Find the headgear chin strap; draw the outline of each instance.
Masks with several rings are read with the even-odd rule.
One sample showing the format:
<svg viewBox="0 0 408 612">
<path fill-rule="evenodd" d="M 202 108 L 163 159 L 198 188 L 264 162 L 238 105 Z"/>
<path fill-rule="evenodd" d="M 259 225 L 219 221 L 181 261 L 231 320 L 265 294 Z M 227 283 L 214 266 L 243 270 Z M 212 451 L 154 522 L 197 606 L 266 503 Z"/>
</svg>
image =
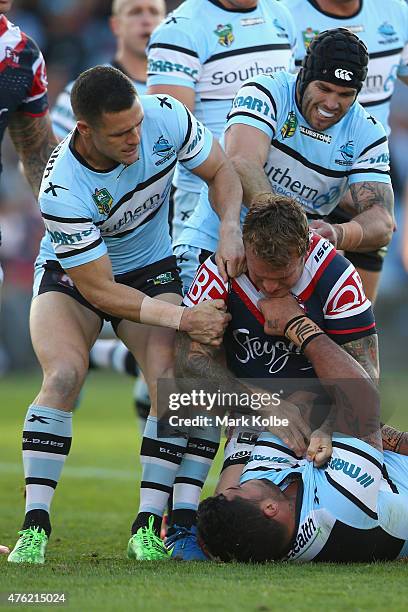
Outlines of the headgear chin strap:
<svg viewBox="0 0 408 612">
<path fill-rule="evenodd" d="M 302 63 L 302 67 L 298 76 L 300 104 L 306 88 L 309 83 L 316 80 L 328 82 L 337 85 L 355 88 L 359 94 L 367 74 L 367 68 L 369 57 L 366 45 L 353 33 L 345 28 L 335 28 L 320 33 L 310 44 Z"/>
</svg>

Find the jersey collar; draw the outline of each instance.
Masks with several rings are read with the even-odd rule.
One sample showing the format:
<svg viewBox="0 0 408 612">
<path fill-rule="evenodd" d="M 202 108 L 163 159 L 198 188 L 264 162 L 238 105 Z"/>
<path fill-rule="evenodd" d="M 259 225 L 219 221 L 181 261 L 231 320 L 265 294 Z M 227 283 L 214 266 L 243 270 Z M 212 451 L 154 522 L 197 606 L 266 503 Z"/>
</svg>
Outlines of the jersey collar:
<svg viewBox="0 0 408 612">
<path fill-rule="evenodd" d="M 256 6 L 252 8 L 244 8 L 240 9 L 234 8 L 228 8 L 223 5 L 218 1 L 220 0 L 209 0 L 207 1 L 213 4 L 213 5 L 222 10 L 227 12 L 238 13 L 249 13 L 254 11 L 257 10 L 258 6 Z"/>
<path fill-rule="evenodd" d="M 326 16 L 333 18 L 337 20 L 349 20 L 357 16 L 361 11 L 363 7 L 363 1 L 365 0 L 360 0 L 359 5 L 359 7 L 356 12 L 351 15 L 347 16 L 339 16 L 335 14 L 322 10 L 319 6 L 317 0 L 308 0 L 309 3 L 320 13 Z"/>
<path fill-rule="evenodd" d="M 74 157 L 84 166 L 88 169 L 96 173 L 106 174 L 111 172 L 120 166 L 122 164 L 118 163 L 111 167 L 105 170 L 96 169 L 89 164 L 83 156 L 81 156 L 74 146 L 75 139 L 78 132 L 76 127 L 70 139 L 69 144 L 69 148 Z"/>
</svg>

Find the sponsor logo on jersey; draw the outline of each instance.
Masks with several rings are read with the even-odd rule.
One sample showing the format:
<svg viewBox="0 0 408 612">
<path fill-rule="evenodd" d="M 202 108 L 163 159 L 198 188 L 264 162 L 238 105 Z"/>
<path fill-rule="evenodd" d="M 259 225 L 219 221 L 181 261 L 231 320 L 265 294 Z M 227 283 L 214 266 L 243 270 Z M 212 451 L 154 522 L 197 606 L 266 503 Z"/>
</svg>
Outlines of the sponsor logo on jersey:
<svg viewBox="0 0 408 612">
<path fill-rule="evenodd" d="M 240 20 L 240 25 L 244 27 L 252 26 L 261 24 L 266 23 L 265 19 L 262 17 L 258 17 L 254 18 L 244 18 Z"/>
<path fill-rule="evenodd" d="M 221 71 L 217 71 L 212 74 L 211 84 L 214 86 L 226 84 L 233 84 L 237 82 L 243 82 L 249 78 L 251 78 L 260 74 L 266 74 L 271 75 L 275 72 L 286 70 L 286 66 L 268 66 L 264 67 L 259 65 L 257 60 L 254 64 L 255 65 L 225 73 Z"/>
<path fill-rule="evenodd" d="M 160 159 L 155 162 L 155 165 L 158 166 L 164 163 L 176 154 L 174 147 L 169 142 L 162 134 L 158 139 L 153 146 L 153 154 L 158 156 Z"/>
<path fill-rule="evenodd" d="M 307 50 L 310 44 L 315 37 L 319 35 L 319 30 L 315 30 L 311 27 L 309 27 L 305 29 L 307 30 L 302 31 L 303 40 L 306 51 Z"/>
<path fill-rule="evenodd" d="M 272 110 L 268 103 L 265 101 L 252 96 L 248 96 L 244 97 L 240 96 L 234 100 L 233 104 L 233 108 L 242 107 L 246 107 L 250 110 L 259 112 L 266 116 L 272 116 Z"/>
<path fill-rule="evenodd" d="M 288 553 L 287 558 L 295 557 L 299 553 L 304 549 L 307 544 L 313 543 L 309 541 L 315 538 L 319 533 L 321 528 L 317 529 L 313 520 L 310 516 L 301 526 L 300 524 L 298 531 L 295 542 L 292 548 Z"/>
<path fill-rule="evenodd" d="M 53 168 L 55 162 L 58 157 L 61 147 L 64 141 L 61 141 L 54 150 L 49 159 L 46 167 L 44 173 L 43 179 L 47 179 L 50 175 Z"/>
<path fill-rule="evenodd" d="M 375 479 L 369 474 L 365 471 L 360 475 L 361 471 L 361 467 L 349 462 L 344 460 L 340 458 L 335 458 L 330 461 L 328 467 L 332 470 L 337 471 L 341 471 L 347 476 L 351 478 L 356 480 L 362 487 L 366 488 L 373 484 Z"/>
<path fill-rule="evenodd" d="M 153 278 L 148 279 L 147 283 L 148 282 L 152 282 L 154 286 L 163 285 L 169 283 L 175 280 L 172 272 L 166 272 L 160 274 Z"/>
<path fill-rule="evenodd" d="M 234 340 L 239 347 L 235 355 L 236 360 L 242 364 L 246 364 L 252 361 L 258 361 L 262 360 L 268 374 L 275 374 L 283 370 L 286 366 L 290 358 L 294 356 L 299 356 L 301 353 L 300 349 L 293 343 L 285 339 L 273 341 L 273 340 L 265 340 L 257 336 L 251 336 L 250 330 L 243 328 L 233 330 L 232 335 Z"/>
<path fill-rule="evenodd" d="M 346 165 L 348 166 L 353 164 L 354 148 L 354 141 L 349 141 L 341 146 L 340 145 L 339 151 L 342 159 L 336 159 L 334 162 L 340 165 Z"/>
<path fill-rule="evenodd" d="M 344 27 L 355 34 L 361 33 L 361 32 L 365 31 L 365 29 L 364 25 L 349 25 Z"/>
<path fill-rule="evenodd" d="M 280 38 L 288 38 L 288 35 L 284 26 L 282 26 L 277 18 L 276 17 L 273 21 L 274 28 L 275 27 L 278 31 L 277 36 Z"/>
<path fill-rule="evenodd" d="M 221 283 L 221 282 L 212 270 L 203 265 L 195 278 L 193 283 L 188 292 L 188 297 L 193 304 L 197 304 L 208 299 L 221 299 L 225 294 L 225 288 Z"/>
<path fill-rule="evenodd" d="M 162 204 L 165 199 L 166 188 L 162 195 L 158 194 L 155 194 L 149 197 L 140 205 L 133 210 L 125 210 L 121 218 L 114 222 L 113 226 L 109 226 L 106 221 L 102 227 L 102 232 L 104 235 L 121 230 L 126 226 L 133 225 L 137 226 L 138 219 L 147 212 L 155 210 Z M 129 201 L 130 202 L 134 201 L 134 197 Z"/>
<path fill-rule="evenodd" d="M 338 68 L 334 71 L 336 78 L 346 81 L 351 81 L 353 76 L 353 72 L 342 68 Z"/>
<path fill-rule="evenodd" d="M 381 44 L 390 44 L 398 41 L 398 35 L 393 26 L 389 22 L 385 22 L 378 27 L 378 32 L 383 38 L 378 42 Z"/>
<path fill-rule="evenodd" d="M 352 315 L 354 310 L 359 311 L 365 304 L 368 308 L 368 301 L 365 295 L 361 279 L 357 271 L 355 270 L 348 275 L 346 274 L 346 278 L 340 279 L 340 282 L 335 286 L 330 295 L 325 309 L 327 314 L 332 317 L 346 312 Z"/>
<path fill-rule="evenodd" d="M 108 188 L 102 188 L 100 189 L 95 189 L 94 195 L 92 193 L 92 198 L 96 205 L 100 214 L 108 215 L 111 209 L 113 201 L 113 198 L 107 189 Z"/>
<path fill-rule="evenodd" d="M 183 73 L 193 78 L 198 74 L 198 70 L 190 67 L 182 64 L 169 61 L 149 59 L 148 62 L 148 72 L 178 72 Z"/>
<path fill-rule="evenodd" d="M 60 231 L 55 231 L 47 230 L 47 232 L 50 237 L 51 242 L 55 244 L 66 245 L 70 245 L 75 244 L 82 241 L 84 238 L 88 237 L 93 233 L 93 229 L 83 231 L 70 234 Z"/>
<path fill-rule="evenodd" d="M 327 144 L 331 144 L 332 136 L 327 134 L 322 133 L 305 126 L 301 125 L 299 127 L 299 131 L 300 131 L 302 135 L 312 138 Z"/>
<path fill-rule="evenodd" d="M 294 111 L 290 111 L 287 116 L 286 120 L 281 129 L 281 134 L 284 139 L 293 137 L 297 128 L 298 122 L 296 115 Z"/>
<path fill-rule="evenodd" d="M 232 24 L 224 24 L 226 25 L 219 24 L 214 32 L 218 36 L 218 40 L 219 44 L 225 47 L 230 47 L 235 39 L 232 30 Z"/>
</svg>

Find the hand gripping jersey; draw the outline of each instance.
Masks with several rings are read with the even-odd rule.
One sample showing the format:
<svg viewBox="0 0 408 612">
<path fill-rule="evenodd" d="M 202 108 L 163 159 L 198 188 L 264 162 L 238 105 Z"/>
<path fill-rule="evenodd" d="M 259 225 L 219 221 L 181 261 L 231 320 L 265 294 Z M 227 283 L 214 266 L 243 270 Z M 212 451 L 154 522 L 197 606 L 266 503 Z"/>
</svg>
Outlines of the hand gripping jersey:
<svg viewBox="0 0 408 612">
<path fill-rule="evenodd" d="M 295 478 L 300 480 L 296 506 L 296 531 L 286 560 L 300 562 L 312 561 L 339 562 L 385 561 L 408 555 L 408 457 L 389 452 L 382 453 L 359 439 L 337 434 L 333 434 L 333 455 L 325 468 L 315 468 L 312 462 L 299 458 L 277 437 L 269 433 L 261 433 L 241 477 L 241 483 L 254 479 L 267 479 L 284 490 Z"/>
<path fill-rule="evenodd" d="M 381 124 L 369 115 L 358 103 L 354 103 L 344 118 L 325 132 L 315 131 L 302 116 L 295 100 L 296 76 L 285 72 L 270 76 L 259 76 L 246 82 L 238 92 L 230 112 L 226 129 L 235 124 L 242 124 L 254 127 L 268 135 L 272 141 L 265 169 L 273 191 L 296 199 L 309 214 L 323 216 L 328 214 L 337 206 L 350 184 L 365 181 L 390 183 L 389 168 L 389 156 L 387 138 Z M 211 250 L 217 250 L 219 220 L 208 203 L 207 191 L 203 190 L 196 210 L 186 222 L 186 227 L 175 245 L 183 244 Z"/>
<path fill-rule="evenodd" d="M 53 130 L 57 137 L 61 139 L 65 138 L 76 126 L 76 120 L 71 105 L 70 96 L 74 81 L 68 83 L 64 89 L 59 95 L 51 112 L 51 115 Z M 145 82 L 137 81 L 133 80 L 134 85 L 139 95 L 143 95 L 146 93 L 147 87 Z M 121 70 L 125 75 L 126 73 L 121 64 L 113 60 L 109 65 Z"/>
<path fill-rule="evenodd" d="M 224 299 L 232 316 L 224 337 L 224 344 L 228 368 L 239 378 L 312 378 L 316 376 L 311 364 L 295 345 L 285 337 L 267 335 L 264 331 L 264 318 L 257 305 L 263 294 L 258 291 L 246 274 L 230 281 L 229 285 L 222 280 L 213 257 L 202 264 L 184 300 L 184 305 L 193 306 L 205 300 Z M 301 277 L 292 290 L 310 318 L 324 330 L 337 344 L 341 345 L 361 337 L 375 333 L 375 325 L 370 302 L 364 294 L 360 277 L 351 263 L 336 252 L 334 247 L 317 235 L 312 233 L 310 247 Z"/>
<path fill-rule="evenodd" d="M 39 199 L 46 232 L 41 244 L 37 265 L 41 265 L 47 260 L 56 260 L 66 269 L 95 260 L 108 252 L 112 265 L 114 274 L 121 274 L 145 266 L 172 255 L 168 221 L 168 201 L 175 166 L 178 159 L 188 168 L 193 169 L 205 161 L 210 154 L 212 143 L 212 135 L 180 102 L 168 96 L 141 96 L 141 102 L 144 110 L 139 159 L 129 166 L 119 164 L 111 170 L 99 171 L 92 169 L 73 147 L 75 132 L 62 141 L 51 156 L 43 176 Z"/>
<path fill-rule="evenodd" d="M 195 114 L 211 131 L 216 138 L 220 137 L 235 94 L 246 79 L 263 73 L 268 74 L 293 68 L 293 50 L 295 43 L 295 27 L 288 10 L 277 0 L 259 0 L 255 8 L 237 10 L 225 8 L 218 0 L 186 0 L 152 33 L 148 50 L 148 85 L 173 85 L 187 87 L 195 91 Z M 176 186 L 191 192 L 199 192 L 203 183 L 181 168 L 175 180 Z"/>
<path fill-rule="evenodd" d="M 388 134 L 389 132 L 388 119 L 391 99 L 397 77 L 408 77 L 408 6 L 404 0 L 360 0 L 360 6 L 357 12 L 350 17 L 340 17 L 321 10 L 315 0 L 281 0 L 296 17 L 297 34 L 296 63 L 299 66 L 313 37 L 323 31 L 337 27 L 346 27 L 364 41 L 368 49 L 370 57 L 367 77 L 358 98 L 359 102 L 382 123 Z"/>
<path fill-rule="evenodd" d="M 30 38 L 16 26 L 11 23 L 4 15 L 0 15 L 0 144 L 11 115 L 15 112 L 20 112 L 33 116 L 42 116 L 48 111 L 47 90 L 47 82 L 45 64 L 42 55 L 34 41 Z"/>
</svg>

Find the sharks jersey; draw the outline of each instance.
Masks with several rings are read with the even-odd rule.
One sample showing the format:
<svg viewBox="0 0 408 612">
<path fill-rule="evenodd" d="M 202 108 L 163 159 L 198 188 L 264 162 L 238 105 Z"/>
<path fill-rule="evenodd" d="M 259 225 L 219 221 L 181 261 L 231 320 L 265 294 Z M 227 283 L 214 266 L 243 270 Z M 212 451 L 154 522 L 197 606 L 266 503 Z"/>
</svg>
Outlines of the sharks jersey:
<svg viewBox="0 0 408 612">
<path fill-rule="evenodd" d="M 245 9 L 228 9 L 216 0 L 186 0 L 152 34 L 148 50 L 148 85 L 173 85 L 187 87 L 195 91 L 195 114 L 211 131 L 216 138 L 221 135 L 233 98 L 244 81 L 259 74 L 270 74 L 283 70 L 290 70 L 294 65 L 295 26 L 288 10 L 278 0 L 259 0 L 256 7 Z M 191 192 L 199 192 L 203 183 L 181 168 L 175 182 L 176 186 Z"/>
<path fill-rule="evenodd" d="M 184 305 L 193 306 L 208 299 L 223 299 L 232 317 L 224 336 L 224 345 L 229 369 L 239 378 L 265 378 L 274 377 L 298 379 L 316 377 L 309 361 L 296 345 L 285 337 L 268 335 L 264 331 L 264 318 L 257 305 L 263 294 L 259 292 L 246 274 L 231 280 L 228 286 L 219 274 L 214 259 L 210 258 L 199 268 L 193 283 L 184 299 Z M 335 251 L 333 246 L 313 232 L 309 250 L 302 275 L 291 291 L 297 298 L 308 316 L 326 332 L 336 343 L 340 345 L 376 332 L 370 301 L 365 296 L 360 278 L 353 265 Z"/>
<path fill-rule="evenodd" d="M 71 81 L 59 95 L 51 112 L 52 123 L 54 132 L 59 139 L 65 138 L 76 126 L 76 120 L 71 105 L 70 96 L 74 81 Z M 145 94 L 147 89 L 146 82 L 136 81 L 132 80 L 139 95 Z M 110 65 L 120 70 L 126 74 L 122 66 L 114 60 Z"/>
<path fill-rule="evenodd" d="M 295 479 L 300 479 L 296 505 L 297 514 L 296 531 L 286 558 L 290 561 L 358 562 L 390 560 L 408 555 L 408 457 L 385 451 L 383 454 L 363 441 L 339 434 L 333 434 L 333 455 L 325 468 L 315 468 L 312 462 L 299 458 L 277 437 L 269 433 L 261 433 L 241 477 L 241 483 L 254 479 L 266 479 L 283 489 Z"/>
<path fill-rule="evenodd" d="M 360 6 L 357 12 L 350 17 L 339 17 L 319 9 L 317 0 L 281 0 L 296 17 L 297 33 L 296 64 L 299 66 L 311 41 L 319 32 L 337 27 L 346 27 L 363 40 L 368 49 L 370 58 L 367 77 L 358 98 L 359 102 L 382 123 L 388 134 L 389 132 L 388 119 L 391 99 L 397 77 L 408 77 L 408 6 L 404 0 L 360 0 Z"/>
<path fill-rule="evenodd" d="M 144 119 L 142 125 L 139 159 L 129 166 L 119 164 L 111 170 L 95 171 L 74 149 L 75 132 L 67 137 L 53 152 L 44 173 L 39 198 L 40 206 L 46 229 L 46 233 L 42 241 L 37 266 L 48 260 L 57 260 L 63 268 L 69 268 L 90 262 L 108 253 L 111 261 L 114 274 L 122 274 L 145 266 L 172 255 L 168 221 L 168 202 L 174 170 L 177 160 L 192 170 L 208 158 L 212 145 L 212 135 L 180 102 L 168 96 L 142 96 L 141 101 L 144 111 Z"/>
<path fill-rule="evenodd" d="M 48 111 L 47 90 L 47 82 L 45 64 L 42 55 L 34 41 L 8 20 L 4 15 L 0 15 L 0 142 L 2 141 L 4 133 L 12 113 L 19 112 L 35 117 L 44 115 Z"/>
<path fill-rule="evenodd" d="M 238 92 L 230 112 L 226 129 L 235 124 L 243 124 L 259 129 L 271 138 L 270 152 L 264 168 L 274 192 L 294 198 L 302 205 L 307 213 L 320 216 L 328 215 L 337 205 L 351 183 L 366 181 L 390 183 L 388 142 L 382 125 L 368 114 L 358 103 L 354 103 L 343 119 L 324 132 L 315 131 L 302 116 L 295 98 L 296 76 L 285 72 L 270 76 L 259 76 L 246 82 Z M 209 250 L 217 250 L 219 220 L 210 207 L 207 191 L 203 189 L 199 203 L 175 245 L 188 245 Z"/>
</svg>

